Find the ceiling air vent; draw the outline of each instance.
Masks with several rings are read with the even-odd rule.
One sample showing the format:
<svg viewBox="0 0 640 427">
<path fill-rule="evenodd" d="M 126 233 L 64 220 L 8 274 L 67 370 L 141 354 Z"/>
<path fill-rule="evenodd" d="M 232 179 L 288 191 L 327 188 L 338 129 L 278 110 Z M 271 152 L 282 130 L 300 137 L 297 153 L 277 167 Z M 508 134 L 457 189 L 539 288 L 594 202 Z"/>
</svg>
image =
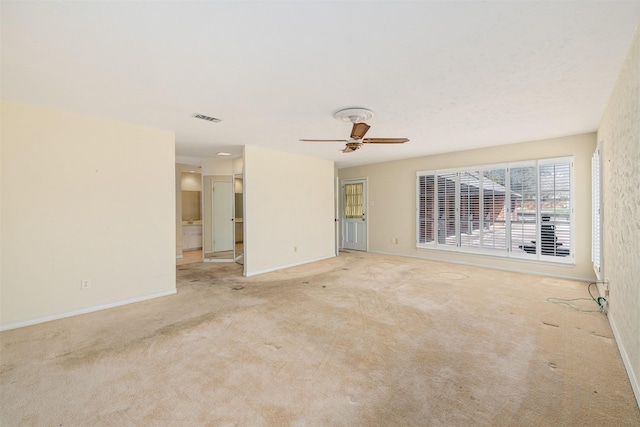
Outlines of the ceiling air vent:
<svg viewBox="0 0 640 427">
<path fill-rule="evenodd" d="M 221 119 L 204 115 L 202 114 L 195 114 L 194 117 L 200 119 L 216 123 L 221 122 Z"/>
</svg>

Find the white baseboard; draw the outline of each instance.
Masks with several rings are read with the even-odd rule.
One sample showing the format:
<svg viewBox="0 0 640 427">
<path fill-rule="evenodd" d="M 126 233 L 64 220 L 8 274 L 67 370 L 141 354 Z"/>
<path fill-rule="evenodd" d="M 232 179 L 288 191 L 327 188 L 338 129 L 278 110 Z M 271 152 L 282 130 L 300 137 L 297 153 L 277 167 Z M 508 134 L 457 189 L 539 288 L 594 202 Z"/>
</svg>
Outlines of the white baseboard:
<svg viewBox="0 0 640 427">
<path fill-rule="evenodd" d="M 46 322 L 60 319 L 107 309 L 129 304 L 165 296 L 176 294 L 178 290 L 174 289 L 124 300 L 106 304 L 88 307 L 63 313 L 33 319 L 29 320 L 2 325 L 0 325 L 0 331 L 4 331 L 33 325 Z"/>
<path fill-rule="evenodd" d="M 616 325 L 614 320 L 609 316 L 607 316 L 608 319 L 613 332 L 614 338 L 619 350 L 631 384 L 639 409 L 640 407 L 640 379 L 634 371 L 632 366 L 631 361 L 622 341 Z"/>
<path fill-rule="evenodd" d="M 306 264 L 315 262 L 336 257 L 335 253 L 327 256 L 295 263 L 276 267 L 271 268 L 257 271 L 250 272 L 246 272 L 244 276 L 248 277 L 280 270 L 288 268 Z"/>
<path fill-rule="evenodd" d="M 376 251 L 369 251 L 369 252 L 378 254 L 395 256 L 426 260 L 447 263 L 457 264 L 496 270 L 540 276 L 557 278 L 561 279 L 572 280 L 587 282 L 593 282 L 594 278 L 589 278 L 549 273 L 545 272 L 538 272 L 534 270 L 528 270 L 522 269 L 488 265 L 477 263 L 454 260 L 446 260 L 424 256 Z"/>
</svg>

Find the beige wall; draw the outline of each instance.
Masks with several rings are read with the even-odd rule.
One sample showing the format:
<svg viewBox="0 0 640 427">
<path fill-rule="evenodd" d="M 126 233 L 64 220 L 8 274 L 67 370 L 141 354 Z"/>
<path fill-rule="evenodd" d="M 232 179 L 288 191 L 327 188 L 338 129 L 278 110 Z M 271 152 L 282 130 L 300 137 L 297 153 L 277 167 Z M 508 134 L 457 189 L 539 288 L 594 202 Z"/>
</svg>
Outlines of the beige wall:
<svg viewBox="0 0 640 427">
<path fill-rule="evenodd" d="M 640 27 L 639 27 L 598 130 L 598 141 L 602 141 L 603 153 L 603 192 L 604 204 L 603 227 L 603 251 L 604 277 L 609 280 L 610 286 L 609 302 L 610 306 L 609 319 L 640 406 L 640 184 Z"/>
<path fill-rule="evenodd" d="M 181 194 L 181 206 L 180 221 L 201 220 L 202 213 L 201 204 L 202 178 L 200 173 L 181 172 L 181 186 L 179 190 Z"/>
<path fill-rule="evenodd" d="M 175 246 L 176 258 L 182 258 L 183 256 L 182 252 L 183 246 L 182 217 L 182 196 L 181 192 L 182 174 L 180 166 L 176 163 L 175 170 L 175 198 L 176 196 L 175 205 L 176 214 L 175 217 L 175 228 L 176 232 L 175 241 Z"/>
<path fill-rule="evenodd" d="M 91 117 L 3 101 L 1 140 L 2 153 L 1 280 L 0 324 L 3 329 L 167 294 L 175 293 L 175 165 L 173 133 L 127 125 Z M 81 279 L 91 279 L 91 289 L 80 290 Z"/>
<path fill-rule="evenodd" d="M 239 157 L 232 160 L 232 165 L 233 173 L 236 174 L 242 174 L 244 169 L 244 159 L 243 157 Z"/>
<path fill-rule="evenodd" d="M 200 173 L 181 172 L 181 191 L 202 191 L 202 177 Z"/>
<path fill-rule="evenodd" d="M 333 185 L 334 166 L 332 161 L 274 151 L 252 146 L 245 146 L 245 166 L 244 176 L 245 204 L 245 273 L 250 275 L 335 256 L 334 244 Z"/>
<path fill-rule="evenodd" d="M 484 266 L 591 280 L 594 276 L 590 260 L 591 230 L 591 156 L 596 145 L 595 133 L 546 140 L 521 143 L 417 158 L 338 170 L 340 179 L 368 178 L 368 230 L 369 251 L 388 253 L 475 264 Z M 565 156 L 574 156 L 575 199 L 575 237 L 576 259 L 575 265 L 552 265 L 536 262 L 416 248 L 416 185 L 416 172 L 421 171 L 493 164 Z M 399 244 L 391 243 L 397 237 Z M 423 143 L 417 140 L 409 143 Z"/>
<path fill-rule="evenodd" d="M 234 174 L 234 160 L 228 158 L 222 157 L 216 158 L 206 158 L 202 160 L 201 167 L 201 172 L 202 176 L 230 176 Z"/>
</svg>

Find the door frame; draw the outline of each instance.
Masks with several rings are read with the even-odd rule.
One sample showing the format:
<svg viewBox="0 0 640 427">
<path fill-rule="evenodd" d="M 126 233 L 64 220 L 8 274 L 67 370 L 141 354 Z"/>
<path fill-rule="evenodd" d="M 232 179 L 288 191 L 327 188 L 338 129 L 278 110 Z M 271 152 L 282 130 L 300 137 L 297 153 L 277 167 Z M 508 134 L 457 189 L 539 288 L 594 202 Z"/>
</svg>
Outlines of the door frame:
<svg viewBox="0 0 640 427">
<path fill-rule="evenodd" d="M 368 177 L 361 177 L 359 178 L 354 178 L 342 179 L 340 182 L 340 230 L 341 234 L 340 243 L 340 248 L 344 250 L 344 240 L 346 223 L 346 219 L 344 213 L 344 184 L 359 182 L 363 182 L 363 211 L 365 218 L 364 232 L 365 240 L 364 251 L 369 252 L 369 238 L 368 240 L 369 232 L 369 219 L 370 217 L 368 209 L 369 204 L 368 199 Z"/>
</svg>

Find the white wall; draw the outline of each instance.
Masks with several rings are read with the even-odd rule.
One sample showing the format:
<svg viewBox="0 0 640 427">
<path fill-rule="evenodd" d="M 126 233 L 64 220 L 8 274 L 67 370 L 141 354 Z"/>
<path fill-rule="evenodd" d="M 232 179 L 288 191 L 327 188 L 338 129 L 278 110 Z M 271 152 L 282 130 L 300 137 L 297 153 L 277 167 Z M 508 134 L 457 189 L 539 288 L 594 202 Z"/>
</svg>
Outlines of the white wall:
<svg viewBox="0 0 640 427">
<path fill-rule="evenodd" d="M 512 144 L 494 147 L 396 161 L 339 170 L 340 179 L 357 178 L 368 178 L 368 232 L 369 250 L 373 251 L 473 264 L 519 271 L 524 271 L 589 280 L 594 277 L 590 259 L 591 231 L 591 165 L 591 157 L 596 145 L 595 133 L 546 140 Z M 426 249 L 416 249 L 416 172 L 421 171 L 483 165 L 564 156 L 574 156 L 575 200 L 575 239 L 576 265 L 552 265 L 535 262 Z M 391 243 L 397 237 L 399 244 Z M 420 141 L 413 141 L 409 143 L 423 143 Z"/>
<path fill-rule="evenodd" d="M 251 146 L 245 146 L 244 162 L 245 228 L 245 274 L 251 275 L 334 256 L 334 224 L 333 203 L 334 191 L 333 186 L 334 166 L 332 161 L 304 156 L 284 153 Z"/>
<path fill-rule="evenodd" d="M 143 128 L 76 114 L 2 101 L 1 146 L 2 150 L 1 279 L 0 326 L 5 329 L 175 292 L 175 186 L 174 133 Z M 81 279 L 91 279 L 91 289 L 80 290 Z"/>
<path fill-rule="evenodd" d="M 639 26 L 598 130 L 598 140 L 603 143 L 603 196 L 604 200 L 603 231 L 603 259 L 605 279 L 610 281 L 609 305 L 609 319 L 640 406 L 640 184 L 640 28 Z"/>
</svg>

